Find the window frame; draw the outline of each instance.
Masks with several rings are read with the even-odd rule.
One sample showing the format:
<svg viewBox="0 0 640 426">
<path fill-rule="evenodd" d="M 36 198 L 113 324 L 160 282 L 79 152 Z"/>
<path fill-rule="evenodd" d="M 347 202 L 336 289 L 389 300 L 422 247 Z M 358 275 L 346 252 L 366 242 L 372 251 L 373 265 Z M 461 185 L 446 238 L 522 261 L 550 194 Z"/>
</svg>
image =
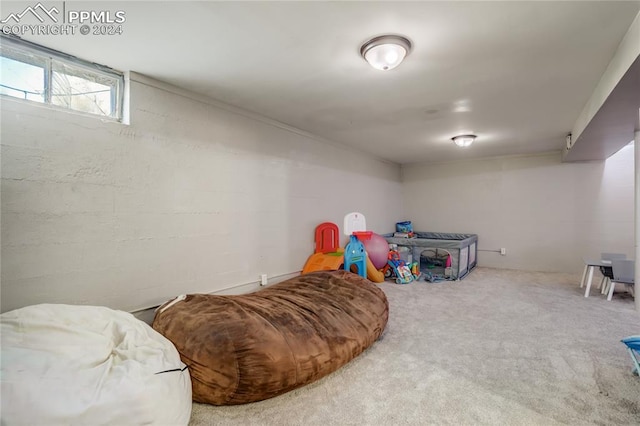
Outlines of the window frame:
<svg viewBox="0 0 640 426">
<path fill-rule="evenodd" d="M 109 67 L 80 59 L 74 56 L 45 47 L 22 39 L 16 36 L 0 34 L 0 55 L 11 60 L 34 66 L 43 67 L 44 75 L 43 89 L 44 93 L 43 102 L 26 99 L 6 94 L 0 94 L 3 99 L 14 99 L 18 101 L 32 103 L 53 108 L 119 122 L 123 122 L 124 98 L 124 74 Z M 63 68 L 79 69 L 83 74 L 77 75 L 69 72 L 69 75 L 78 77 L 93 76 L 95 80 L 85 79 L 99 84 L 100 79 L 112 80 L 114 84 L 108 86 L 112 89 L 110 94 L 111 100 L 110 104 L 111 116 L 57 105 L 52 102 L 53 74 L 58 63 Z M 30 62 L 29 58 L 36 58 Z"/>
</svg>

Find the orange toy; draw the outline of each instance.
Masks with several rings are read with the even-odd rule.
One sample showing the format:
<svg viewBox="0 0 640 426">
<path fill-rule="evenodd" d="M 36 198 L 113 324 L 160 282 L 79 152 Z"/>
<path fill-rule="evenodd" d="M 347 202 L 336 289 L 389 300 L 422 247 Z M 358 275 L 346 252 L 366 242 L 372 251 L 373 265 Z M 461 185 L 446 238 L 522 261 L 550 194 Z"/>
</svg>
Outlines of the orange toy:
<svg viewBox="0 0 640 426">
<path fill-rule="evenodd" d="M 343 250 L 339 249 L 339 231 L 337 225 L 329 222 L 325 222 L 317 226 L 315 232 L 315 253 L 309 257 L 302 271 L 302 274 L 316 271 L 327 270 L 339 270 L 343 262 Z"/>
<path fill-rule="evenodd" d="M 305 265 L 301 274 L 305 274 L 310 272 L 326 270 L 339 270 L 345 261 L 343 256 L 344 250 L 339 248 L 339 251 L 332 253 L 315 253 L 310 256 Z"/>
<path fill-rule="evenodd" d="M 366 266 L 367 278 L 371 281 L 378 283 L 384 282 L 385 278 L 383 273 L 375 268 L 375 267 L 369 258 L 369 256 L 367 256 L 366 261 L 367 261 Z"/>
</svg>

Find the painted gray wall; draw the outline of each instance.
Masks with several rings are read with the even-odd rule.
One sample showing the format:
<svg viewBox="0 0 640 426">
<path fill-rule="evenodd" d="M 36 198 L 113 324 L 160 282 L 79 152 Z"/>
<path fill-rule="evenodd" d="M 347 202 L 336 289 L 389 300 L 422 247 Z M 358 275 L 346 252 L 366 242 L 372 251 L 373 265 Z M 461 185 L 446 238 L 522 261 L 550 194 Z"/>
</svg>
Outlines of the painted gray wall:
<svg viewBox="0 0 640 426">
<path fill-rule="evenodd" d="M 633 226 L 634 196 L 633 146 L 627 146 L 604 162 L 574 163 L 562 163 L 560 153 L 551 153 L 537 156 L 507 157 L 440 164 L 414 164 L 403 167 L 404 203 L 408 219 L 413 221 L 415 230 L 472 233 L 479 233 L 479 249 L 490 250 L 508 249 L 506 257 L 491 251 L 480 252 L 478 259 L 481 266 L 527 270 L 580 272 L 584 266 L 582 256 L 599 258 L 601 252 L 621 252 L 634 256 Z"/>
<path fill-rule="evenodd" d="M 310 135 L 134 74 L 130 86 L 130 126 L 11 100 L 2 100 L 1 307 L 2 311 L 40 302 L 98 304 L 129 311 L 155 305 L 183 292 L 214 292 L 255 282 L 263 272 L 274 278 L 300 270 L 313 250 L 314 226 L 328 220 L 342 226 L 343 216 L 355 210 L 365 214 L 369 229 L 381 233 L 392 231 L 402 205 L 400 167 L 323 141 Z"/>
<path fill-rule="evenodd" d="M 344 213 L 359 211 L 366 215 L 370 230 L 389 233 L 397 220 L 410 219 L 417 230 L 479 233 L 481 249 L 507 248 L 507 256 L 481 251 L 478 262 L 483 266 L 531 270 L 580 272 L 583 256 L 598 256 L 601 251 L 621 251 L 633 255 L 633 148 L 628 146 L 605 162 L 561 164 L 559 153 L 436 164 L 417 164 L 401 167 L 332 144 L 292 128 L 134 74 L 131 88 L 130 126 L 11 100 L 1 101 L 1 229 L 1 311 L 41 302 L 98 304 L 128 310 L 153 306 L 182 292 L 226 292 L 254 288 L 259 274 L 268 273 L 271 282 L 300 270 L 313 248 L 313 227 L 326 220 L 341 224 Z"/>
</svg>

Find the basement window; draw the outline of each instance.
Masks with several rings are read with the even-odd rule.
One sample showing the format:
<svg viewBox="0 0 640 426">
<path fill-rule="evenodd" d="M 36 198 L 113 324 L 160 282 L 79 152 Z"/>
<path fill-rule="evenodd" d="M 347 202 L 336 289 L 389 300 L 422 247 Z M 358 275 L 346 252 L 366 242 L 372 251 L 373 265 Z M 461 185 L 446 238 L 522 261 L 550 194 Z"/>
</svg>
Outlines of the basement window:
<svg viewBox="0 0 640 426">
<path fill-rule="evenodd" d="M 122 113 L 124 80 L 123 74 L 104 66 L 88 62 L 14 37 L 2 36 L 0 46 L 0 95 L 44 104 L 121 121 Z"/>
</svg>

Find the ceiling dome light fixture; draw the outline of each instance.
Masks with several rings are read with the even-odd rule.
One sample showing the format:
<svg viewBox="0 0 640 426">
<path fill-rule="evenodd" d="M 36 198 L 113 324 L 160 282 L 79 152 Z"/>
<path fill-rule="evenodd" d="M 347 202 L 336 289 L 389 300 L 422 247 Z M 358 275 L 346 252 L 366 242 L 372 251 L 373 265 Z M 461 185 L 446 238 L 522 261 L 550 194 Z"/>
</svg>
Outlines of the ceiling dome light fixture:
<svg viewBox="0 0 640 426">
<path fill-rule="evenodd" d="M 382 35 L 371 39 L 363 44 L 360 50 L 362 57 L 374 68 L 385 71 L 390 70 L 398 66 L 409 53 L 411 49 L 411 42 L 405 37 L 394 35 Z"/>
<path fill-rule="evenodd" d="M 452 140 L 457 146 L 462 147 L 467 147 L 471 145 L 473 143 L 477 136 L 475 135 L 470 134 L 466 134 L 464 135 L 460 135 L 452 138 Z"/>
</svg>

